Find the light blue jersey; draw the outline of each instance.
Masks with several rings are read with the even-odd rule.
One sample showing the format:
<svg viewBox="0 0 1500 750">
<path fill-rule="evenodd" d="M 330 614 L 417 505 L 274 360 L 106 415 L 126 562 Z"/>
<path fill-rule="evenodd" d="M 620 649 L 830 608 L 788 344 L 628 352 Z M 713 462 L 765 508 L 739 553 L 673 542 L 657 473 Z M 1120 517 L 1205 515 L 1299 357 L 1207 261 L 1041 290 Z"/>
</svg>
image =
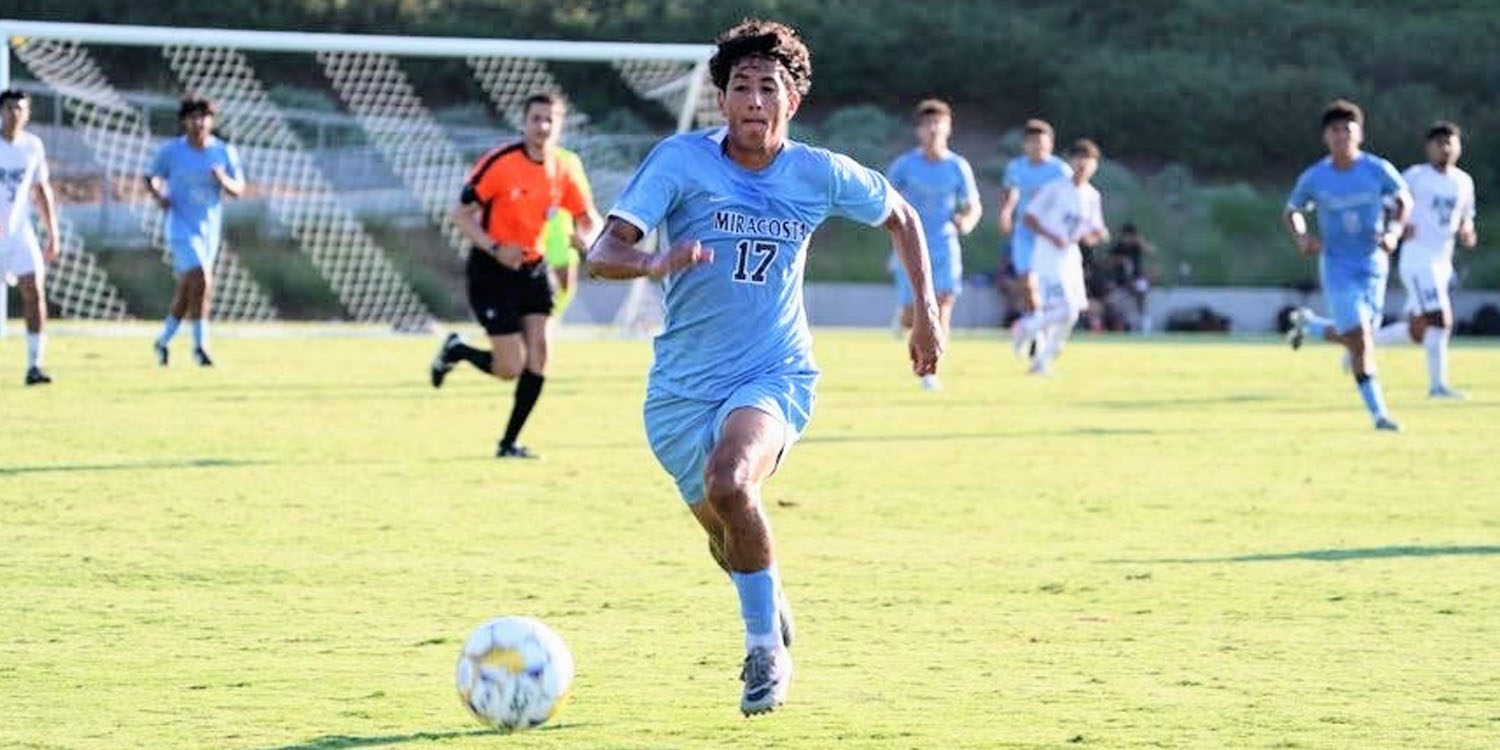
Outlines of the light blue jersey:
<svg viewBox="0 0 1500 750">
<path fill-rule="evenodd" d="M 241 166 L 234 147 L 212 136 L 202 149 L 192 147 L 184 135 L 170 140 L 157 151 L 147 175 L 165 179 L 171 204 L 166 217 L 165 236 L 173 257 L 174 270 L 179 274 L 200 266 L 211 273 L 221 238 L 222 190 L 211 173 L 214 166 L 222 167 L 230 178 L 241 179 Z"/>
<path fill-rule="evenodd" d="M 930 254 L 935 292 L 956 294 L 961 288 L 962 258 L 958 232 L 952 221 L 954 214 L 961 208 L 980 200 L 970 164 L 961 156 L 951 153 L 935 161 L 929 160 L 918 147 L 898 156 L 886 172 L 890 183 L 916 210 L 920 218 Z M 911 305 L 914 297 L 903 267 L 893 261 L 891 266 L 895 275 L 900 305 Z"/>
<path fill-rule="evenodd" d="M 675 480 L 684 500 L 693 504 L 703 499 L 703 465 L 730 413 L 738 408 L 754 408 L 776 417 L 785 427 L 789 446 L 810 420 L 817 372 L 801 293 L 809 236 L 828 216 L 841 216 L 876 226 L 887 220 L 896 196 L 883 176 L 842 155 L 790 141 L 770 165 L 756 172 L 737 165 L 723 152 L 724 127 L 669 137 L 652 150 L 609 213 L 647 233 L 663 224 L 669 244 L 694 239 L 713 251 L 713 260 L 672 274 L 665 281 L 665 331 L 657 337 L 645 409 L 647 436 L 658 459 Z"/>
<path fill-rule="evenodd" d="M 1382 310 L 1388 269 L 1388 256 L 1380 247 L 1380 236 L 1385 227 L 1385 204 L 1387 198 L 1408 192 L 1404 181 L 1395 167 L 1382 158 L 1361 152 L 1348 169 L 1337 169 L 1329 156 L 1303 171 L 1288 200 L 1288 208 L 1302 211 L 1315 208 L 1321 240 L 1320 268 L 1325 297 L 1340 332 L 1375 323 Z"/>
<path fill-rule="evenodd" d="M 1014 227 L 1010 244 L 1011 263 L 1017 274 L 1029 273 L 1032 269 L 1032 258 L 1036 236 L 1021 223 L 1030 202 L 1042 186 L 1059 177 L 1072 177 L 1072 169 L 1064 160 L 1055 156 L 1049 156 L 1036 164 L 1023 155 L 1010 160 L 1005 168 L 1003 183 L 1005 189 L 1015 189 L 1019 191 L 1018 199 L 1013 213 Z"/>
</svg>

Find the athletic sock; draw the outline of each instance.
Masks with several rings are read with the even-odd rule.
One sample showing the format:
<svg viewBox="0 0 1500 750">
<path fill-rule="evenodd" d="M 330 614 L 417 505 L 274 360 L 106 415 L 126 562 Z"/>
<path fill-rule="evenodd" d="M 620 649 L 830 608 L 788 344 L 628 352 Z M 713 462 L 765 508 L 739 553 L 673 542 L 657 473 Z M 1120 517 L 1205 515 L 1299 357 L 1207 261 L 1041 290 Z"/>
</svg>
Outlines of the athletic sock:
<svg viewBox="0 0 1500 750">
<path fill-rule="evenodd" d="M 164 346 L 170 343 L 170 342 L 175 335 L 181 322 L 180 318 L 169 314 L 165 319 L 163 330 L 158 339 L 158 343 Z"/>
<path fill-rule="evenodd" d="M 1333 328 L 1334 324 L 1332 320 L 1314 314 L 1306 317 L 1303 326 L 1305 331 L 1314 336 L 1321 338 L 1325 336 L 1327 331 Z"/>
<path fill-rule="evenodd" d="M 1412 343 L 1409 324 L 1405 322 L 1394 322 L 1376 330 L 1373 337 L 1374 343 L 1378 346 L 1390 346 L 1405 343 Z"/>
<path fill-rule="evenodd" d="M 1356 374 L 1354 377 L 1361 396 L 1368 410 L 1374 418 L 1386 417 L 1387 413 L 1382 391 L 1374 374 Z"/>
<path fill-rule="evenodd" d="M 200 318 L 191 319 L 191 327 L 193 340 L 195 349 L 202 350 L 206 349 L 207 333 L 207 320 Z"/>
<path fill-rule="evenodd" d="M 775 649 L 780 643 L 780 635 L 778 631 L 777 600 L 777 578 L 775 565 L 753 572 L 731 572 L 730 576 L 738 593 L 742 618 L 745 625 L 747 651 L 757 647 Z"/>
<path fill-rule="evenodd" d="M 541 393 L 546 378 L 529 370 L 523 370 L 519 376 L 515 392 L 513 409 L 501 444 L 507 446 L 513 446 Z"/>
<path fill-rule="evenodd" d="M 470 362 L 474 367 L 487 374 L 491 374 L 493 365 L 493 354 L 488 351 L 478 349 L 463 343 L 458 343 L 447 351 L 444 355 L 444 362 L 453 363 L 461 360 Z"/>
<path fill-rule="evenodd" d="M 42 366 L 45 350 L 46 337 L 44 333 L 27 333 L 27 342 L 28 369 L 34 368 L 38 368 Z"/>
<path fill-rule="evenodd" d="M 1431 389 L 1446 388 L 1448 384 L 1447 369 L 1447 360 L 1450 331 L 1445 327 L 1430 326 L 1425 330 L 1422 344 L 1426 354 Z"/>
</svg>

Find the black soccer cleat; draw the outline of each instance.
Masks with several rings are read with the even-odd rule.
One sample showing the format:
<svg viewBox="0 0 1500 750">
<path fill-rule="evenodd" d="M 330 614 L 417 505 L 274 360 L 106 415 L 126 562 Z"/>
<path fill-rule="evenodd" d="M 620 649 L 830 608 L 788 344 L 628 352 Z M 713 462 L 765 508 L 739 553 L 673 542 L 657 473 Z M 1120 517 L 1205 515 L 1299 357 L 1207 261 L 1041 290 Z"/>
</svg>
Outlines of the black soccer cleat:
<svg viewBox="0 0 1500 750">
<path fill-rule="evenodd" d="M 195 360 L 200 367 L 214 367 L 214 362 L 206 350 L 202 348 L 194 348 L 193 355 Z"/>
<path fill-rule="evenodd" d="M 456 333 L 450 332 L 440 346 L 430 365 L 430 380 L 433 388 L 441 388 L 447 375 L 453 368 L 453 364 L 448 358 L 449 352 L 461 342 L 462 338 Z"/>
<path fill-rule="evenodd" d="M 508 444 L 503 442 L 497 447 L 496 458 L 540 459 L 539 455 L 532 452 L 524 446 L 513 444 Z"/>
<path fill-rule="evenodd" d="M 169 363 L 169 350 L 167 346 L 158 340 L 153 342 L 153 350 L 159 366 L 166 367 Z"/>
<path fill-rule="evenodd" d="M 30 367 L 26 373 L 24 381 L 26 386 L 50 384 L 52 380 L 47 374 L 38 367 Z"/>
</svg>

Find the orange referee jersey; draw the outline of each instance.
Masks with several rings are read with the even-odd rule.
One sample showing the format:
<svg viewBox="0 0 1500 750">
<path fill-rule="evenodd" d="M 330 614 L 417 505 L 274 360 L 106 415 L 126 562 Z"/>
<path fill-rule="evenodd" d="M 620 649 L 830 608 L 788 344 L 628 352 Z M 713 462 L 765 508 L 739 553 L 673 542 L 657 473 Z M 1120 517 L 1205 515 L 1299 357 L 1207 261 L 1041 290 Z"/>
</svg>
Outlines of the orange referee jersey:
<svg viewBox="0 0 1500 750">
<path fill-rule="evenodd" d="M 528 263 L 542 258 L 542 235 L 546 222 L 556 208 L 561 207 L 576 216 L 584 215 L 589 210 L 585 195 L 568 169 L 564 168 L 555 157 L 544 163 L 535 162 L 527 154 L 522 142 L 496 147 L 479 159 L 469 177 L 465 193 L 472 196 L 483 208 L 482 224 L 487 234 L 497 242 L 521 246 L 525 249 L 523 260 Z"/>
</svg>

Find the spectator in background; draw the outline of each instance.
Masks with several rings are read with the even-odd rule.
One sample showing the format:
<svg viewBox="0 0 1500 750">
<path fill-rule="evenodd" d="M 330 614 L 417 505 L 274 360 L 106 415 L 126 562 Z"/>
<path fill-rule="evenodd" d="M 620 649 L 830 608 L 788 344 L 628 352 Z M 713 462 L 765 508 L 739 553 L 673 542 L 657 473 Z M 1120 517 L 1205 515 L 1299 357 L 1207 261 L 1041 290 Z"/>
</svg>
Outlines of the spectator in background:
<svg viewBox="0 0 1500 750">
<path fill-rule="evenodd" d="M 1135 317 L 1133 323 L 1137 330 L 1145 332 L 1150 330 L 1150 321 L 1146 314 L 1147 300 L 1150 284 L 1144 265 L 1145 256 L 1155 254 L 1155 247 L 1142 236 L 1135 224 L 1127 223 L 1122 226 L 1121 234 L 1109 251 L 1108 262 L 1112 271 L 1111 277 L 1115 288 L 1132 302 Z"/>
</svg>

